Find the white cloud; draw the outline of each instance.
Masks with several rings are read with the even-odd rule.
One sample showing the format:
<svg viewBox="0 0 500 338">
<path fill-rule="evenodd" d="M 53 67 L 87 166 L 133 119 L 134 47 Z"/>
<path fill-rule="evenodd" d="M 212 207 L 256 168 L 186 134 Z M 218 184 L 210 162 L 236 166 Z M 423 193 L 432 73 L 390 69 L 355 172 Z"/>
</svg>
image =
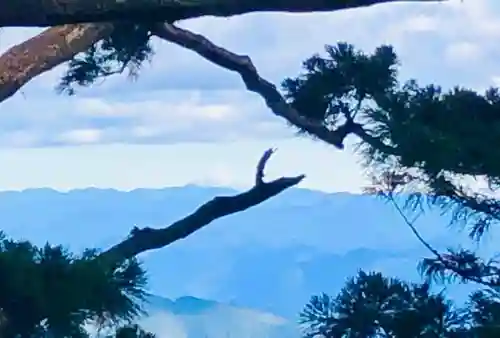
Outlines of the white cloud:
<svg viewBox="0 0 500 338">
<path fill-rule="evenodd" d="M 456 65 L 462 67 L 467 64 L 476 64 L 481 61 L 481 60 L 484 55 L 481 46 L 475 43 L 470 42 L 466 41 L 451 43 L 450 45 L 446 46 L 445 52 L 445 58 L 446 62 L 452 65 Z"/>
<path fill-rule="evenodd" d="M 493 86 L 500 87 L 500 76 L 496 75 L 491 77 L 491 81 Z"/>
<path fill-rule="evenodd" d="M 57 138 L 64 143 L 75 144 L 87 144 L 98 143 L 101 139 L 102 135 L 102 131 L 98 129 L 77 129 L 71 130 L 63 133 Z"/>
<path fill-rule="evenodd" d="M 120 116 L 127 116 L 127 110 L 120 107 L 120 103 L 113 105 L 106 101 L 102 99 L 93 97 L 95 98 L 86 98 L 78 99 L 78 104 L 75 108 L 75 112 L 83 116 L 109 116 L 113 117 Z"/>
<path fill-rule="evenodd" d="M 429 15 L 420 14 L 408 18 L 402 23 L 403 29 L 409 32 L 437 32 L 439 25 L 438 19 Z"/>
</svg>

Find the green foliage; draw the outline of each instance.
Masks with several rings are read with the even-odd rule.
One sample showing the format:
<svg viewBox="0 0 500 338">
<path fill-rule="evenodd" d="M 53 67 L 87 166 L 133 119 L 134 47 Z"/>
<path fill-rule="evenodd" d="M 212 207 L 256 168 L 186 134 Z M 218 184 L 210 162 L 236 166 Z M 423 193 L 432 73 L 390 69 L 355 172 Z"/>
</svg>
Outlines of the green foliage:
<svg viewBox="0 0 500 338">
<path fill-rule="evenodd" d="M 93 84 L 98 80 L 114 74 L 120 74 L 127 70 L 130 77 L 135 78 L 144 62 L 150 60 L 154 53 L 153 49 L 150 42 L 151 34 L 150 27 L 144 24 L 124 23 L 116 23 L 112 34 L 105 39 L 97 43 L 84 53 L 78 55 L 69 62 L 68 69 L 57 88 L 57 91 L 71 95 L 75 94 L 75 85 L 80 86 L 89 86 Z"/>
<path fill-rule="evenodd" d="M 133 320 L 136 316 L 142 313 L 140 302 L 144 299 L 146 280 L 145 273 L 136 259 L 128 260 L 116 268 L 110 268 L 99 259 L 96 251 L 88 250 L 79 256 L 71 254 L 60 246 L 46 246 L 39 248 L 26 241 L 12 241 L 1 234 L 0 243 L 0 311 L 0 337 L 89 337 L 83 326 L 90 321 L 96 321 L 105 326 L 115 325 Z"/>
<path fill-rule="evenodd" d="M 500 336 L 500 299 L 497 293 L 491 290 L 483 290 L 472 293 L 464 307 L 460 308 L 445 298 L 443 294 L 430 292 L 429 284 L 408 283 L 394 278 L 388 278 L 378 273 L 367 273 L 360 271 L 356 277 L 350 279 L 335 298 L 325 294 L 312 297 L 300 314 L 300 320 L 305 337 L 351 338 L 491 338 Z"/>
<path fill-rule="evenodd" d="M 314 55 L 303 63 L 305 73 L 296 78 L 286 79 L 283 83 L 286 93 L 286 98 L 290 100 L 291 105 L 303 115 L 314 121 L 321 123 L 331 128 L 339 125 L 340 121 L 350 115 L 355 115 L 359 112 L 368 111 L 369 107 L 362 106 L 367 100 L 381 95 L 396 84 L 397 68 L 396 70 L 397 58 L 391 47 L 387 46 L 378 47 L 373 55 L 367 55 L 355 50 L 353 46 L 345 43 L 340 43 L 336 46 L 326 46 L 326 51 L 329 57 L 325 59 L 319 55 Z"/>
<path fill-rule="evenodd" d="M 107 337 L 108 338 L 154 338 L 157 336 L 140 328 L 137 324 L 131 324 L 133 325 L 129 325 L 123 326 L 117 329 L 114 334 Z"/>
<path fill-rule="evenodd" d="M 313 296 L 300 315 L 300 322 L 304 330 L 305 337 L 353 337 L 373 338 L 378 337 L 410 338 L 415 337 L 450 337 L 446 334 L 457 331 L 458 317 L 452 304 L 440 294 L 431 294 L 428 284 L 410 284 L 394 278 L 387 278 L 378 273 L 366 273 L 361 270 L 356 277 L 350 279 L 336 297 L 332 297 L 325 294 L 318 296 Z"/>
<path fill-rule="evenodd" d="M 468 310 L 467 315 L 468 322 L 470 326 L 470 330 L 476 337 L 487 338 L 500 337 L 500 299 L 498 293 L 488 290 L 489 291 L 477 292 L 472 294 L 467 305 Z"/>
<path fill-rule="evenodd" d="M 493 195 L 498 192 L 500 179 L 500 150 L 493 146 L 500 142 L 500 91 L 491 87 L 483 95 L 469 89 L 458 87 L 446 90 L 436 85 L 421 86 L 414 79 L 401 84 L 397 79 L 399 61 L 392 47 L 383 45 L 370 54 L 363 53 L 347 43 L 340 43 L 335 46 L 326 46 L 326 56 L 315 55 L 305 61 L 303 73 L 296 77 L 287 79 L 282 84 L 288 102 L 303 116 L 316 123 L 321 124 L 342 137 L 352 135 L 357 136 L 357 151 L 364 157 L 366 169 L 372 174 L 374 186 L 368 190 L 385 196 L 405 192 L 409 197 L 405 206 L 410 209 L 423 212 L 432 207 L 439 207 L 443 213 L 452 214 L 452 224 L 468 228 L 471 238 L 478 240 L 494 224 L 500 221 L 500 203 Z M 492 286 L 500 286 L 500 269 L 495 260 L 480 259 L 475 253 L 467 250 L 450 250 L 446 255 L 438 256 L 423 262 L 423 271 L 433 275 L 453 277 L 460 281 L 473 281 Z M 490 189 L 487 193 L 471 189 L 469 182 L 483 181 Z"/>
</svg>

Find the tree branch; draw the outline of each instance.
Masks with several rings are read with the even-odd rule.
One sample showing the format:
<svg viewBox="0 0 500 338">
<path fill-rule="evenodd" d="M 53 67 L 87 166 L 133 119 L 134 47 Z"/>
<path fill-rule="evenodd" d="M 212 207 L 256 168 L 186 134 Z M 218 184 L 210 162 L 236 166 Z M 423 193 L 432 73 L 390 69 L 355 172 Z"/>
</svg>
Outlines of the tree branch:
<svg viewBox="0 0 500 338">
<path fill-rule="evenodd" d="M 89 49 L 93 44 L 109 35 L 113 30 L 113 25 L 105 23 L 103 24 L 87 24 L 67 25 L 50 28 L 30 39 L 9 49 L 5 53 L 0 56 L 0 103 L 15 93 L 24 85 L 32 79 L 41 74 L 52 69 L 58 65 L 70 60 L 78 53 Z"/>
<path fill-rule="evenodd" d="M 120 1 L 110 0 L 0 0 L 0 27 L 12 26 L 36 26 L 40 27 L 89 22 L 107 22 L 123 20 L 150 22 L 174 22 L 180 20 L 205 16 L 214 16 L 225 17 L 254 12 L 300 12 L 329 11 L 368 6 L 376 4 L 394 2 L 438 2 L 446 0 L 289 0 L 285 1 L 281 0 L 124 0 Z"/>
<path fill-rule="evenodd" d="M 498 284 L 485 279 L 484 277 L 491 277 L 491 275 L 487 276 L 479 276 L 470 273 L 469 269 L 465 269 L 458 266 L 453 260 L 448 258 L 451 255 L 442 254 L 427 241 L 422 236 L 416 228 L 412 221 L 408 218 L 392 195 L 392 193 L 383 194 L 393 205 L 400 216 L 421 244 L 433 254 L 435 258 L 434 260 L 439 263 L 444 270 L 450 271 L 461 277 L 464 280 L 491 287 L 496 287 Z"/>
<path fill-rule="evenodd" d="M 54 0 L 50 1 L 36 0 L 0 0 L 0 26 L 41 26 L 88 21 L 99 21 L 119 18 L 126 19 L 128 13 L 137 21 L 141 20 L 142 11 L 154 11 L 146 16 L 150 23 L 156 14 L 162 17 L 158 21 L 163 21 L 171 17 L 171 21 L 207 15 L 220 16 L 227 16 L 253 12 L 272 11 L 296 12 L 319 11 L 331 11 L 366 6 L 379 3 L 402 1 L 403 0 L 361 0 L 348 2 L 344 0 L 290 0 L 284 5 L 283 0 L 266 0 L 265 2 L 257 0 L 127 0 L 123 1 L 107 0 Z M 15 94 L 22 86 L 37 76 L 71 59 L 77 54 L 86 51 L 94 44 L 110 35 L 114 29 L 111 23 L 103 23 L 68 25 L 48 29 L 36 36 L 10 49 L 0 57 L 0 102 Z M 118 11 L 104 10 L 95 4 L 103 2 L 109 8 L 120 7 Z M 137 3 L 141 4 L 141 10 L 130 10 L 129 6 L 135 7 Z M 442 0 L 407 0 L 405 1 L 438 2 Z M 85 10 L 76 10 L 79 6 L 83 6 Z M 166 17 L 165 10 L 171 15 Z"/>
<path fill-rule="evenodd" d="M 305 175 L 293 177 L 282 177 L 267 183 L 262 180 L 266 163 L 273 152 L 273 149 L 269 149 L 263 155 L 258 163 L 256 175 L 256 184 L 249 190 L 233 196 L 219 196 L 214 198 L 201 206 L 191 214 L 163 229 L 155 229 L 147 228 L 141 229 L 135 228 L 127 239 L 109 249 L 101 254 L 99 258 L 109 259 L 113 261 L 119 261 L 133 257 L 143 252 L 164 247 L 176 241 L 183 239 L 217 219 L 222 217 L 246 210 L 263 202 L 277 195 L 287 189 L 296 185 L 304 179 Z"/>
<path fill-rule="evenodd" d="M 272 110 L 274 114 L 285 119 L 291 124 L 338 148 L 342 149 L 345 137 L 351 132 L 355 132 L 360 126 L 356 124 L 342 125 L 338 129 L 334 130 L 329 129 L 321 123 L 311 121 L 301 115 L 292 107 L 287 102 L 277 89 L 275 85 L 260 76 L 256 68 L 248 56 L 236 54 L 216 45 L 203 36 L 175 26 L 171 24 L 166 23 L 162 24 L 158 24 L 153 32 L 158 37 L 186 48 L 193 51 L 215 64 L 227 69 L 238 73 L 241 77 L 247 89 L 260 95 L 265 101 L 267 106 Z"/>
</svg>

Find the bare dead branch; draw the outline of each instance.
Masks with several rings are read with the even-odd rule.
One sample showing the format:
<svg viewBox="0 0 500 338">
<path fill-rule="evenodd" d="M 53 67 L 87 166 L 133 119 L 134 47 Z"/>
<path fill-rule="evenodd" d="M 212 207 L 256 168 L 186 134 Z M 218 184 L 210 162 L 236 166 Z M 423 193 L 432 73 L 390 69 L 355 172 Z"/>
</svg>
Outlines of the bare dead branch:
<svg viewBox="0 0 500 338">
<path fill-rule="evenodd" d="M 255 186 L 259 185 L 263 183 L 264 174 L 264 170 L 267 163 L 267 162 L 275 151 L 275 149 L 271 148 L 265 152 L 259 161 L 257 166 L 256 175 Z"/>
<path fill-rule="evenodd" d="M 179 240 L 183 239 L 207 225 L 216 219 L 242 211 L 257 205 L 277 195 L 287 189 L 296 185 L 304 179 L 306 175 L 300 175 L 293 177 L 282 177 L 266 183 L 260 180 L 249 190 L 233 196 L 218 196 L 209 201 L 198 208 L 193 213 L 182 219 L 175 222 L 166 228 L 158 229 L 147 228 L 141 229 L 135 228 L 128 238 L 101 254 L 101 258 L 119 261 L 133 257 L 143 252 L 161 248 Z M 263 177 L 263 172 L 266 162 L 274 151 L 270 148 L 262 156 L 257 167 L 256 177 Z"/>
<path fill-rule="evenodd" d="M 140 22 L 174 22 L 180 20 L 205 16 L 214 16 L 225 17 L 254 12 L 298 12 L 329 11 L 368 6 L 376 4 L 394 2 L 438 2 L 446 0 L 358 0 L 354 1 L 338 0 L 231 0 L 125 0 L 119 1 L 111 0 L 0 0 L 0 27 L 15 26 L 35 26 L 39 27 L 92 22 L 107 22 L 125 20 Z"/>
<path fill-rule="evenodd" d="M 298 113 L 292 106 L 288 104 L 275 85 L 260 76 L 256 68 L 248 56 L 236 54 L 216 45 L 203 36 L 175 26 L 171 24 L 165 23 L 163 24 L 158 24 L 153 34 L 165 40 L 176 44 L 193 51 L 200 55 L 209 61 L 226 69 L 236 72 L 240 75 L 247 89 L 258 94 L 265 100 L 266 104 L 272 111 L 276 115 L 283 118 L 291 124 L 312 135 L 319 139 L 340 149 L 344 148 L 343 143 L 344 139 L 351 133 L 355 134 L 364 140 L 369 143 L 380 142 L 366 133 L 360 125 L 349 120 L 344 124 L 333 130 L 320 123 L 311 121 Z M 390 153 L 394 151 L 392 148 L 384 145 L 378 145 L 389 148 L 385 150 Z"/>
</svg>

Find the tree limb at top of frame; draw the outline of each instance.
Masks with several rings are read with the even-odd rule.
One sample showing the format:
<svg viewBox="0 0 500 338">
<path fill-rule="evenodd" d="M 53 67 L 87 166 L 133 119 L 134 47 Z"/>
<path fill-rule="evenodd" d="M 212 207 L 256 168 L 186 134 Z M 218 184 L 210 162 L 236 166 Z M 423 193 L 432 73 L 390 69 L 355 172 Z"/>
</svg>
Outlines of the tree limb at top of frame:
<svg viewBox="0 0 500 338">
<path fill-rule="evenodd" d="M 417 2 L 421 3 L 440 2 L 447 0 L 0 0 L 0 27 L 40 27 L 92 22 L 106 22 L 123 20 L 141 22 L 167 22 L 171 23 L 180 20 L 205 16 L 212 16 L 225 17 L 254 12 L 306 12 L 333 11 L 393 2 Z"/>
<path fill-rule="evenodd" d="M 216 219 L 246 210 L 263 202 L 300 183 L 305 178 L 305 174 L 293 177 L 283 177 L 267 182 L 263 181 L 265 165 L 273 153 L 275 149 L 268 149 L 262 156 L 257 166 L 255 180 L 255 185 L 249 190 L 233 196 L 218 196 L 202 205 L 191 214 L 177 221 L 165 228 L 160 229 L 144 228 L 142 229 L 134 228 L 131 232 L 129 237 L 101 254 L 99 259 L 103 259 L 109 262 L 116 262 L 134 257 L 139 254 L 147 251 L 161 248 L 169 245 L 176 241 L 183 239 L 207 225 Z"/>
</svg>

